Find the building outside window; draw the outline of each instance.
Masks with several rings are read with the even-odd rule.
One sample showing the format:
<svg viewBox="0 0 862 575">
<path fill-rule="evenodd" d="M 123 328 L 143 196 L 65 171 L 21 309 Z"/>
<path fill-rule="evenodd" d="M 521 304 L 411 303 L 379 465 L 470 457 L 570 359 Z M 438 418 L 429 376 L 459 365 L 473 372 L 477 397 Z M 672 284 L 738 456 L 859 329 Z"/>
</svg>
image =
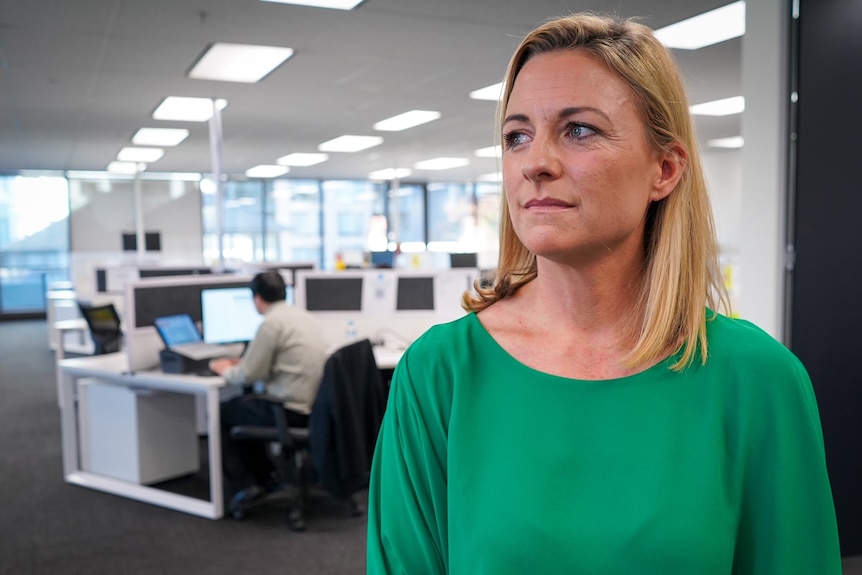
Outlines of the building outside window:
<svg viewBox="0 0 862 575">
<path fill-rule="evenodd" d="M 51 176 L 0 176 L 0 315 L 14 313 L 44 312 L 46 308 L 45 293 L 51 282 L 69 279 L 69 191 L 66 178 Z"/>
<path fill-rule="evenodd" d="M 339 255 L 348 266 L 358 266 L 363 264 L 368 250 L 368 238 L 374 215 L 384 213 L 384 184 L 367 181 L 328 180 L 322 182 L 323 196 L 323 269 L 335 269 L 335 259 Z"/>
<path fill-rule="evenodd" d="M 321 186 L 317 180 L 300 180 L 274 179 L 268 186 L 266 200 L 266 240 L 265 257 L 266 261 L 281 262 L 312 262 L 322 268 L 321 245 Z"/>
<path fill-rule="evenodd" d="M 222 219 L 222 253 L 225 261 L 264 261 L 263 205 L 264 199 L 263 182 L 258 179 L 248 181 L 226 181 L 223 186 Z M 213 183 L 204 179 L 202 186 L 203 251 L 205 260 L 213 262 L 220 261 L 217 231 L 217 199 Z"/>
</svg>

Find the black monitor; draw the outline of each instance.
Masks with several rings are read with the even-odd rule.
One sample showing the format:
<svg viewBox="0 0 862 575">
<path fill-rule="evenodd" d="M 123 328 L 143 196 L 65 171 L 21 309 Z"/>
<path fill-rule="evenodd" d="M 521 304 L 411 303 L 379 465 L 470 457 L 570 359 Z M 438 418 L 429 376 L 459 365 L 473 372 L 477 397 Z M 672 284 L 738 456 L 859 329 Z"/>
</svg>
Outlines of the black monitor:
<svg viewBox="0 0 862 575">
<path fill-rule="evenodd" d="M 395 253 L 390 251 L 372 251 L 370 254 L 370 262 L 373 267 L 378 268 L 392 268 L 394 264 L 394 257 Z"/>
<path fill-rule="evenodd" d="M 434 310 L 434 280 L 433 276 L 423 277 L 415 276 L 399 276 L 397 281 L 396 298 L 396 311 L 417 310 Z"/>
<path fill-rule="evenodd" d="M 145 251 L 161 251 L 161 243 L 160 232 L 145 232 L 144 236 L 145 240 Z M 137 251 L 137 234 L 133 233 L 122 233 L 122 247 L 123 251 Z"/>
<path fill-rule="evenodd" d="M 114 305 L 110 303 L 96 306 L 82 302 L 78 302 L 80 311 L 88 326 L 95 348 L 95 355 L 120 351 L 122 340 L 122 333 L 120 319 Z"/>
<path fill-rule="evenodd" d="M 450 253 L 450 268 L 474 268 L 478 267 L 478 262 L 477 253 Z"/>
<path fill-rule="evenodd" d="M 362 311 L 362 293 L 363 277 L 340 277 L 336 276 L 330 277 L 305 278 L 305 306 L 308 311 Z"/>
<path fill-rule="evenodd" d="M 247 286 L 235 287 L 209 288 L 201 290 L 201 301 L 203 336 L 204 342 L 220 344 L 252 341 L 263 318 L 258 312 L 255 306 L 251 289 Z"/>
</svg>

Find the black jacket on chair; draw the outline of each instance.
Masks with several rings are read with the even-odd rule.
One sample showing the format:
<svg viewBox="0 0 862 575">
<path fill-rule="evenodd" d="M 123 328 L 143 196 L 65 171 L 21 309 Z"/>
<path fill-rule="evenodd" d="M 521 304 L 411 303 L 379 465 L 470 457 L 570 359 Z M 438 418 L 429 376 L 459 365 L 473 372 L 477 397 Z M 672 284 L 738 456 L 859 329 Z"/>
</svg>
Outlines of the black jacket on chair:
<svg viewBox="0 0 862 575">
<path fill-rule="evenodd" d="M 340 348 L 329 357 L 325 365 L 323 377 L 309 421 L 311 453 L 319 484 L 335 497 L 341 499 L 348 497 L 361 488 L 367 486 L 373 453 L 386 404 L 386 392 L 375 361 L 371 344 L 367 338 Z"/>
</svg>

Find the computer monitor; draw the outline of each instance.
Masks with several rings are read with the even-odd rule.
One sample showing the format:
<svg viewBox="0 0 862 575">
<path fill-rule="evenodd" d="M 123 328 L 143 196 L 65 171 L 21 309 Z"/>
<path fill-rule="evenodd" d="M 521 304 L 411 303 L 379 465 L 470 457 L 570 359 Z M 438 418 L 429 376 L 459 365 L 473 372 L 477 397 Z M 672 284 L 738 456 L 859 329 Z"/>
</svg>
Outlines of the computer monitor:
<svg viewBox="0 0 862 575">
<path fill-rule="evenodd" d="M 204 341 L 211 343 L 224 343 L 247 342 L 253 339 L 263 318 L 258 312 L 254 304 L 252 291 L 248 286 L 202 289 L 201 294 L 202 324 Z"/>
<path fill-rule="evenodd" d="M 373 267 L 378 268 L 392 268 L 394 264 L 394 259 L 395 253 L 390 251 L 372 251 L 370 254 L 370 262 Z"/>
<path fill-rule="evenodd" d="M 419 310 L 434 310 L 434 280 L 433 276 L 399 276 L 397 281 L 396 298 L 396 311 Z"/>
<path fill-rule="evenodd" d="M 450 253 L 450 268 L 474 268 L 478 267 L 478 260 L 477 253 Z"/>
<path fill-rule="evenodd" d="M 350 277 L 339 277 L 336 273 L 331 276 L 323 277 L 310 277 L 304 278 L 305 286 L 305 308 L 309 311 L 362 311 L 363 278 L 354 276 Z"/>
</svg>

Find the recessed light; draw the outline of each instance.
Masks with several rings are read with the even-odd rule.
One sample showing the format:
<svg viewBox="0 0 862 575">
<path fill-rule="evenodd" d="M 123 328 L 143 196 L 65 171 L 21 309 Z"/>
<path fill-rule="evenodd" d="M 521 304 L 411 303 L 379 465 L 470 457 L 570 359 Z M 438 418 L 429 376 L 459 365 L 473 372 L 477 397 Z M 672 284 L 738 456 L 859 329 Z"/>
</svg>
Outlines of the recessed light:
<svg viewBox="0 0 862 575">
<path fill-rule="evenodd" d="M 187 138 L 189 134 L 189 130 L 185 129 L 171 128 L 141 128 L 136 132 L 132 138 L 132 143 L 137 145 L 148 146 L 173 146 L 177 145 Z"/>
<path fill-rule="evenodd" d="M 502 156 L 502 145 L 490 146 L 492 147 L 481 148 L 474 151 L 475 157 L 498 158 Z"/>
<path fill-rule="evenodd" d="M 695 115 L 718 116 L 724 116 L 742 113 L 744 111 L 745 101 L 743 96 L 733 96 L 735 97 L 726 98 L 703 103 L 690 106 L 690 113 Z"/>
<path fill-rule="evenodd" d="M 197 61 L 188 74 L 189 78 L 197 79 L 249 83 L 254 83 L 259 81 L 293 55 L 293 48 L 218 42 L 211 45 Z"/>
<path fill-rule="evenodd" d="M 475 90 L 469 93 L 470 98 L 480 100 L 500 101 L 503 89 L 503 83 L 501 82 L 479 89 Z"/>
<path fill-rule="evenodd" d="M 293 153 L 281 157 L 276 160 L 277 164 L 281 165 L 298 167 L 303 166 L 311 166 L 328 160 L 329 158 L 328 154 L 322 153 Z"/>
<path fill-rule="evenodd" d="M 659 29 L 654 32 L 655 36 L 666 46 L 670 48 L 693 50 L 745 35 L 745 2 L 738 1 L 719 8 L 706 12 Z"/>
<path fill-rule="evenodd" d="M 106 171 L 113 173 L 124 174 L 135 174 L 142 171 L 146 168 L 145 164 L 140 164 L 136 162 L 118 161 L 113 161 L 106 166 Z"/>
<path fill-rule="evenodd" d="M 412 170 L 405 168 L 389 168 L 375 171 L 369 173 L 367 177 L 371 180 L 387 181 L 400 179 L 411 175 Z"/>
<path fill-rule="evenodd" d="M 262 0 L 262 1 L 286 4 L 306 6 L 345 10 L 352 10 L 364 0 Z"/>
<path fill-rule="evenodd" d="M 441 157 L 433 159 L 418 162 L 414 164 L 415 169 L 434 170 L 444 170 L 469 165 L 469 159 L 465 158 L 449 157 Z"/>
<path fill-rule="evenodd" d="M 203 122 L 207 121 L 212 117 L 213 111 L 213 101 L 218 109 L 223 109 L 228 105 L 226 100 L 214 100 L 207 98 L 170 96 L 165 98 L 153 113 L 153 118 L 158 120 L 189 121 Z"/>
<path fill-rule="evenodd" d="M 744 144 L 744 140 L 742 136 L 735 136 L 733 137 L 729 137 L 713 139 L 707 141 L 707 145 L 710 147 L 719 148 L 742 148 Z"/>
<path fill-rule="evenodd" d="M 373 129 L 381 131 L 400 131 L 435 120 L 441 117 L 441 113 L 437 111 L 417 110 L 412 110 L 378 122 L 373 125 Z"/>
<path fill-rule="evenodd" d="M 123 147 L 117 155 L 117 160 L 123 162 L 142 162 L 149 163 L 157 161 L 164 155 L 164 151 L 159 148 L 151 148 Z"/>
<path fill-rule="evenodd" d="M 246 176 L 252 178 L 273 178 L 289 172 L 289 167 L 278 165 L 259 165 L 248 169 L 245 173 Z"/>
<path fill-rule="evenodd" d="M 357 152 L 383 143 L 383 137 L 373 136 L 345 135 L 323 143 L 318 146 L 318 149 L 323 152 Z"/>
<path fill-rule="evenodd" d="M 502 172 L 496 172 L 480 175 L 476 180 L 483 182 L 487 182 L 500 183 L 502 180 Z"/>
</svg>

